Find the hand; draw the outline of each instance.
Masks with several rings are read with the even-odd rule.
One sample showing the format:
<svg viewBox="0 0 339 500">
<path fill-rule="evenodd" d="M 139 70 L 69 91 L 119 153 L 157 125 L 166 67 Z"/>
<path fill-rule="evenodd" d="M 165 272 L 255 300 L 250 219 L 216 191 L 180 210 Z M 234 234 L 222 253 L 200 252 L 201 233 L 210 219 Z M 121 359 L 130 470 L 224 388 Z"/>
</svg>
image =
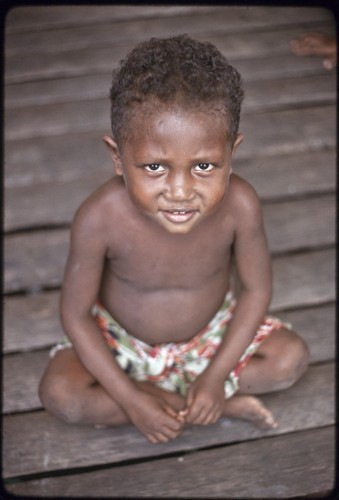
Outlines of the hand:
<svg viewBox="0 0 339 500">
<path fill-rule="evenodd" d="M 159 397 L 140 391 L 138 396 L 133 398 L 133 404 L 128 408 L 124 408 L 133 423 L 147 438 L 152 443 L 166 442 L 177 437 L 182 430 L 184 424 L 184 420 L 166 401 Z"/>
<path fill-rule="evenodd" d="M 216 382 L 209 378 L 207 374 L 203 373 L 191 386 L 188 392 L 187 399 L 187 410 L 186 422 L 193 424 L 207 425 L 216 422 L 221 417 L 225 399 L 224 390 L 224 383 Z"/>
</svg>

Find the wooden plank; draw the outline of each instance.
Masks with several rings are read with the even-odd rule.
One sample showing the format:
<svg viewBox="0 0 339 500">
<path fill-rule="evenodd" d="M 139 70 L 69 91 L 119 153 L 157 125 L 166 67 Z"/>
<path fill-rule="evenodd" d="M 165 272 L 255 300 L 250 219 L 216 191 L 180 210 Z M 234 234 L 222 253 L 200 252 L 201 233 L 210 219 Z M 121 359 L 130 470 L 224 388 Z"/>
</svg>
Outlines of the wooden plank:
<svg viewBox="0 0 339 500">
<path fill-rule="evenodd" d="M 53 29 L 67 26 L 71 27 L 78 26 L 81 19 L 81 25 L 88 25 L 104 23 L 110 21 L 114 22 L 138 18 L 157 17 L 182 14 L 189 12 L 194 13 L 207 12 L 215 9 L 215 7 L 208 7 L 180 6 L 178 5 L 165 7 L 152 5 L 134 6 L 123 5 L 101 6 L 83 6 L 79 5 L 70 7 L 51 5 L 49 6 L 19 7 L 9 13 L 6 24 L 6 31 L 8 34 L 25 32 L 32 30 L 36 30 Z M 325 15 L 323 11 L 311 12 L 309 14 L 317 17 Z"/>
<path fill-rule="evenodd" d="M 78 102 L 54 103 L 46 105 L 37 105 L 16 109 L 7 110 L 5 115 L 6 135 L 7 140 L 22 139 L 44 135 L 55 135 L 63 132 L 67 121 L 67 126 L 79 130 L 80 123 L 82 128 L 110 128 L 107 96 L 110 83 L 108 80 L 104 99 L 89 100 L 85 102 Z M 288 108 L 308 106 L 334 103 L 336 96 L 336 81 L 333 75 L 314 76 L 311 80 L 309 77 L 295 79 L 279 80 L 258 83 L 250 82 L 247 86 L 247 93 L 244 101 L 243 114 Z M 65 117 L 72 117 L 71 122 Z"/>
<path fill-rule="evenodd" d="M 227 6 L 229 7 L 211 6 L 165 6 L 147 5 L 143 6 L 113 5 L 111 6 L 74 6 L 63 8 L 55 6 L 32 8 L 21 7 L 13 12 L 8 17 L 6 27 L 9 33 L 22 31 L 26 32 L 38 28 L 39 30 L 69 26 L 78 26 L 80 18 L 82 25 L 122 21 L 149 18 L 158 18 L 190 13 L 192 15 L 207 13 L 221 13 L 226 11 L 233 23 L 239 23 L 252 21 L 257 29 L 265 23 L 273 22 L 277 25 L 300 23 L 301 18 L 306 22 L 316 22 L 334 19 L 326 9 L 318 8 L 289 8 L 241 7 Z"/>
<path fill-rule="evenodd" d="M 251 112 L 284 109 L 284 108 L 312 106 L 316 103 L 319 105 L 329 103 L 334 103 L 336 99 L 336 78 L 334 73 L 329 72 L 326 74 L 316 75 L 311 78 L 307 75 L 296 78 L 281 78 L 271 81 L 267 80 L 260 82 L 245 82 L 245 96 L 243 108 L 244 112 Z"/>
<path fill-rule="evenodd" d="M 101 139 L 104 134 L 110 133 L 106 120 L 108 116 L 108 106 L 106 105 L 106 119 L 102 110 L 97 110 L 107 128 L 102 130 L 98 129 L 90 131 L 94 123 L 89 112 L 89 107 L 80 113 L 85 122 L 80 124 L 79 119 L 67 115 L 47 128 L 49 133 L 59 132 L 67 135 L 44 136 L 45 132 L 41 128 L 16 132 L 7 130 L 12 137 L 25 135 L 26 139 L 5 142 L 5 169 L 6 187 L 52 181 L 71 180 L 102 168 L 111 171 L 111 160 Z M 318 151 L 336 147 L 335 129 L 336 125 L 336 113 L 335 106 L 322 106 L 296 110 L 289 110 L 274 112 L 256 113 L 243 117 L 240 127 L 241 132 L 245 134 L 245 140 L 238 149 L 235 161 L 249 159 L 257 163 L 257 158 L 266 156 Z M 38 137 L 32 136 L 32 132 L 42 134 Z M 97 114 L 96 123 L 99 119 Z"/>
<path fill-rule="evenodd" d="M 335 354 L 336 337 L 335 320 L 336 317 L 334 304 L 327 305 L 292 311 L 277 312 L 277 316 L 282 320 L 292 324 L 293 329 L 303 338 L 309 347 L 310 357 L 312 363 L 332 360 Z"/>
<path fill-rule="evenodd" d="M 152 17 L 166 17 L 170 15 L 207 13 L 211 11 L 219 13 L 227 9 L 228 14 L 233 23 L 244 19 L 244 24 L 248 23 L 249 18 L 260 25 L 269 22 L 280 24 L 300 23 L 300 19 L 310 22 L 315 22 L 332 19 L 329 12 L 320 8 L 275 8 L 249 7 L 243 8 L 239 7 L 195 6 L 158 6 L 154 5 L 132 6 L 125 5 L 97 6 L 51 6 L 18 7 L 10 12 L 6 20 L 6 30 L 8 34 L 24 32 L 34 30 L 54 29 L 67 26 L 71 27 L 78 26 L 81 18 L 81 25 L 86 25 Z"/>
<path fill-rule="evenodd" d="M 103 464 L 116 463 L 125 460 L 159 456 L 175 452 L 194 450 L 208 446 L 226 444 L 278 435 L 334 424 L 334 365 L 314 365 L 297 384 L 287 390 L 263 396 L 262 400 L 275 414 L 279 422 L 278 428 L 264 431 L 247 422 L 222 418 L 218 423 L 208 426 L 187 426 L 180 437 L 166 444 L 151 445 L 144 436 L 129 424 L 118 428 L 96 428 L 88 426 L 69 425 L 59 421 L 45 412 L 38 412 L 5 416 L 3 420 L 3 478 L 30 474 Z"/>
<path fill-rule="evenodd" d="M 62 329 L 59 318 L 59 291 L 39 293 L 29 295 L 6 297 L 4 301 L 4 352 L 7 353 L 19 351 L 28 351 L 34 349 L 39 349 L 49 347 L 56 343 L 60 338 L 62 333 Z"/>
<path fill-rule="evenodd" d="M 39 291 L 40 287 L 55 287 L 60 285 L 67 257 L 69 237 L 69 230 L 57 230 L 55 231 L 41 231 L 27 235 L 23 234 L 8 236 L 5 245 L 5 265 L 6 269 L 5 274 L 6 290 L 11 292 L 25 290 Z"/>
<path fill-rule="evenodd" d="M 42 407 L 37 393 L 39 382 L 46 367 L 48 362 L 48 351 L 36 351 L 18 355 L 14 354 L 5 356 L 3 366 L 4 374 L 3 383 L 4 398 L 3 413 L 40 409 Z"/>
<path fill-rule="evenodd" d="M 234 162 L 234 171 L 250 182 L 257 191 L 261 199 L 265 201 L 274 201 L 278 199 L 291 198 L 295 196 L 334 192 L 336 185 L 336 177 L 335 154 L 333 150 L 308 153 L 303 153 L 256 159 L 252 161 Z M 109 168 L 102 168 L 93 175 L 83 176 L 71 181 L 57 181 L 29 186 L 8 187 L 5 192 L 5 203 L 4 224 L 5 230 L 21 230 L 28 228 L 65 224 L 70 223 L 76 210 L 85 198 L 101 184 L 110 178 L 113 172 L 113 167 Z"/>
<path fill-rule="evenodd" d="M 68 182 L 58 182 L 22 187 L 7 188 L 5 195 L 5 209 L 4 224 L 6 230 L 21 230 L 28 228 L 66 224 L 70 224 L 77 209 L 84 200 L 102 184 L 108 180 L 113 174 L 113 165 L 110 172 L 105 170 L 99 172 L 94 175 L 80 178 L 76 180 Z"/>
<path fill-rule="evenodd" d="M 231 60 L 254 57 L 255 58 L 270 56 L 274 55 L 291 54 L 289 42 L 298 37 L 303 33 L 312 29 L 310 24 L 306 23 L 301 23 L 297 25 L 290 24 L 285 27 L 278 27 L 269 22 L 261 31 L 257 30 L 246 32 L 240 30 L 228 35 L 223 29 L 219 33 L 212 30 L 206 39 L 217 46 L 226 57 Z M 317 23 L 313 25 L 316 30 L 331 34 L 335 34 L 335 28 L 332 19 L 325 23 Z M 227 23 L 227 17 L 224 22 Z M 200 39 L 203 37 L 199 34 Z"/>
<path fill-rule="evenodd" d="M 234 161 L 234 171 L 247 180 L 256 190 L 262 201 L 269 201 L 296 196 L 334 192 L 336 189 L 336 160 L 334 150 L 326 150 L 277 155 L 273 156 L 259 157 L 252 160 Z"/>
<path fill-rule="evenodd" d="M 49 497 L 76 497 L 85 495 L 104 498 L 113 496 L 123 498 L 131 497 L 212 498 L 303 498 L 317 494 L 321 497 L 335 487 L 335 427 L 331 426 L 325 428 L 302 432 L 209 450 L 190 453 L 182 456 L 155 460 L 150 463 L 142 463 L 59 477 L 50 477 L 43 479 L 8 485 L 10 493 Z"/>
<path fill-rule="evenodd" d="M 290 53 L 271 56 L 268 55 L 263 58 L 255 58 L 233 59 L 229 61 L 238 69 L 245 82 L 258 81 L 264 81 L 268 79 L 306 76 L 310 77 L 324 71 L 322 63 L 321 57 L 307 56 L 309 57 L 297 57 Z"/>
<path fill-rule="evenodd" d="M 80 33 L 80 46 L 75 45 L 74 48 L 67 45 L 63 46 L 63 35 L 59 33 L 57 42 L 49 41 L 44 38 L 42 33 L 38 33 L 35 47 L 28 53 L 30 57 L 23 57 L 21 50 L 16 54 L 6 56 L 6 67 L 5 84 L 34 80 L 76 76 L 98 73 L 106 73 L 114 67 L 137 43 L 156 36 L 163 37 L 185 33 L 203 41 L 209 41 L 217 45 L 221 52 L 232 62 L 238 59 L 256 57 L 269 57 L 289 54 L 291 59 L 297 57 L 290 53 L 289 42 L 305 31 L 309 31 L 313 27 L 307 24 L 300 24 L 296 27 L 287 27 L 279 31 L 278 37 L 276 28 L 272 25 L 272 31 L 266 31 L 250 33 L 236 32 L 229 34 L 225 34 L 226 30 L 225 26 L 229 23 L 227 17 L 214 14 L 213 19 L 204 15 L 200 18 L 201 28 L 196 25 L 196 18 L 182 16 L 161 22 L 149 21 L 147 26 L 141 21 L 137 21 L 134 27 L 130 22 L 126 26 L 122 24 L 114 29 L 111 25 L 106 29 L 94 27 L 91 34 Z M 316 29 L 328 32 L 333 29 L 333 23 L 317 24 Z M 99 47 L 95 42 L 101 32 L 106 33 L 107 42 L 100 42 Z M 52 53 L 42 51 L 43 46 L 59 48 Z M 115 32 L 116 39 L 113 44 L 112 36 Z M 87 46 L 81 46 L 85 42 Z"/>
<path fill-rule="evenodd" d="M 33 53 L 51 53 L 105 46 L 132 40 L 136 43 L 151 36 L 164 37 L 188 32 L 192 34 L 205 36 L 208 32 L 238 35 L 240 30 L 245 34 L 250 30 L 265 30 L 269 27 L 274 31 L 287 25 L 287 29 L 305 29 L 310 29 L 309 23 L 329 22 L 333 24 L 333 19 L 325 14 L 323 10 L 313 11 L 302 9 L 287 9 L 283 7 L 272 9 L 260 7 L 255 8 L 241 7 L 219 7 L 207 9 L 196 7 L 193 12 L 189 10 L 178 12 L 164 9 L 163 15 L 151 18 L 134 16 L 134 18 L 116 21 L 114 17 L 98 24 L 94 22 L 87 26 L 82 22 L 70 27 L 59 27 L 42 29 L 34 25 L 30 30 L 12 35 L 7 32 L 6 41 L 6 51 L 8 55 Z M 302 13 L 302 18 L 296 19 L 297 12 Z"/>
<path fill-rule="evenodd" d="M 55 79 L 47 81 L 43 80 L 14 84 L 10 84 L 6 86 L 5 104 L 6 109 L 17 109 L 21 107 L 36 106 L 50 104 L 91 100 L 108 98 L 109 90 L 111 83 L 112 76 L 111 71 L 102 74 L 86 75 L 70 78 Z"/>
<path fill-rule="evenodd" d="M 5 113 L 5 140 L 10 141 L 24 139 L 32 139 L 43 136 L 50 136 L 82 131 L 86 132 L 90 131 L 103 129 L 110 130 L 109 103 L 109 98 L 92 101 L 70 103 L 33 107 L 23 108 Z M 18 126 L 17 130 L 14 129 Z"/>
<path fill-rule="evenodd" d="M 323 97 L 327 85 L 333 85 L 335 74 L 330 72 L 324 73 L 320 58 L 309 57 L 297 58 L 290 54 L 283 56 L 261 59 L 255 58 L 233 61 L 241 73 L 245 82 L 246 96 L 244 106 L 248 105 L 247 101 L 254 102 L 262 97 L 266 91 L 272 93 L 271 87 L 273 82 L 268 80 L 281 78 L 302 79 L 307 85 L 312 84 L 312 88 Z M 107 97 L 111 81 L 111 71 L 100 74 L 76 76 L 72 78 L 66 78 L 51 80 L 43 80 L 6 85 L 5 102 L 6 109 L 10 109 L 22 107 L 98 99 Z M 273 92 L 277 94 L 276 99 L 282 99 L 279 90 L 273 83 Z M 318 86 L 314 86 L 314 80 L 318 80 L 323 87 L 323 91 L 319 93 Z M 284 99 L 294 99 L 294 95 L 286 93 Z M 299 97 L 306 99 L 305 92 Z M 265 85 L 265 92 L 262 91 L 261 85 Z M 275 96 L 270 97 L 274 103 Z M 296 85 L 301 86 L 297 80 Z"/>
<path fill-rule="evenodd" d="M 5 179 L 6 187 L 38 184 L 48 182 L 71 181 L 90 174 L 104 172 L 112 173 L 112 161 L 105 146 L 102 141 L 102 137 L 105 133 L 109 133 L 109 129 L 90 133 L 70 134 L 63 136 L 46 137 L 21 141 L 5 143 Z"/>
<path fill-rule="evenodd" d="M 327 195 L 327 196 L 269 204 L 263 206 L 264 220 L 270 249 L 272 253 L 281 253 L 285 251 L 307 249 L 313 249 L 321 246 L 334 244 L 336 239 L 336 199 L 335 195 Z"/>
<path fill-rule="evenodd" d="M 263 156 L 281 154 L 296 153 L 308 151 L 317 151 L 335 146 L 336 142 L 335 133 L 336 127 L 335 106 L 330 105 L 296 110 L 295 109 L 276 112 L 271 112 L 257 113 L 243 117 L 240 123 L 240 131 L 244 134 L 245 140 L 237 152 L 238 158 Z"/>
<path fill-rule="evenodd" d="M 288 256 L 285 256 L 273 259 L 273 284 L 274 290 L 273 299 L 271 305 L 273 309 L 280 309 L 296 308 L 302 305 L 316 305 L 334 300 L 335 296 L 335 251 L 329 248 L 328 250 L 318 251 Z"/>
</svg>

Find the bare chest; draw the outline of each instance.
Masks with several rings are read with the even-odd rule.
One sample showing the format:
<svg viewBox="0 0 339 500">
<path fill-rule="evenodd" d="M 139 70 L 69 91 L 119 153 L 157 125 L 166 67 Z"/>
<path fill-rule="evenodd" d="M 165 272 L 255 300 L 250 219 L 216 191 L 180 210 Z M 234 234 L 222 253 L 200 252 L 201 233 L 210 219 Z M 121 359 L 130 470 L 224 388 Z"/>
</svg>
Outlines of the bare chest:
<svg viewBox="0 0 339 500">
<path fill-rule="evenodd" d="M 115 278 L 131 284 L 141 290 L 151 290 L 169 288 L 177 288 L 188 289 L 205 286 L 207 282 L 214 279 L 218 275 L 226 275 L 229 265 L 232 240 L 231 234 L 224 233 L 210 228 L 204 232 L 182 236 L 170 237 L 166 234 L 153 233 L 149 231 L 142 234 L 138 232 L 130 233 L 129 238 L 125 237 L 119 244 L 119 252 L 107 260 L 106 269 L 113 279 Z"/>
</svg>

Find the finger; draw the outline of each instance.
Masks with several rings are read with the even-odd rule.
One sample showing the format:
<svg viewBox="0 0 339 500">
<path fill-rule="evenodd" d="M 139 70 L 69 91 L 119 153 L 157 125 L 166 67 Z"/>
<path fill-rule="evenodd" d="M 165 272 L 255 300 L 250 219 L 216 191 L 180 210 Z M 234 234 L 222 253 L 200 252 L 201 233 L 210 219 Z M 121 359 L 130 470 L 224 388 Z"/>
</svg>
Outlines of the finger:
<svg viewBox="0 0 339 500">
<path fill-rule="evenodd" d="M 207 425 L 210 421 L 210 412 L 208 409 L 204 409 L 204 407 L 200 413 L 199 413 L 197 417 L 193 423 L 195 424 L 202 425 Z"/>
<path fill-rule="evenodd" d="M 185 409 L 180 411 L 179 411 L 178 415 L 181 417 L 186 417 L 188 413 L 188 408 Z"/>
<path fill-rule="evenodd" d="M 182 429 L 184 422 L 183 420 L 178 419 L 178 413 L 175 413 L 175 417 L 173 419 L 173 417 L 166 414 L 166 418 L 167 417 L 163 422 L 164 428 L 166 427 L 169 430 L 173 432 L 178 432 Z"/>
<path fill-rule="evenodd" d="M 208 425 L 217 421 L 221 414 L 221 411 L 218 406 L 214 406 L 211 408 L 207 407 L 203 407 L 200 412 L 196 417 L 191 423 L 201 425 Z"/>
<path fill-rule="evenodd" d="M 200 417 L 201 413 L 204 410 L 199 405 L 195 404 L 194 406 L 190 408 L 186 419 L 187 421 L 188 422 L 194 424 L 199 422 Z"/>
<path fill-rule="evenodd" d="M 202 425 L 209 425 L 214 423 L 218 420 L 218 416 L 219 412 L 217 411 L 210 411 L 212 412 L 208 412 L 204 417 L 202 417 L 199 423 Z"/>
<path fill-rule="evenodd" d="M 188 409 L 187 409 L 180 411 L 177 416 L 177 418 L 180 422 L 184 423 L 186 421 L 186 417 L 188 413 Z"/>
<path fill-rule="evenodd" d="M 167 414 L 172 417 L 176 419 L 178 418 L 178 413 L 174 408 L 167 404 L 164 404 L 164 408 Z"/>
</svg>

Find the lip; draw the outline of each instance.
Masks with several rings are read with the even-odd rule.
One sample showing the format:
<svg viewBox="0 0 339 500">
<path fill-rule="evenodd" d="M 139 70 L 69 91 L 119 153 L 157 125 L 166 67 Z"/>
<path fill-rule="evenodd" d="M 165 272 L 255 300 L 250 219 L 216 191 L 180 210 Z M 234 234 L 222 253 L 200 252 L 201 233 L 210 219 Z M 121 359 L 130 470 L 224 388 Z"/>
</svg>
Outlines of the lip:
<svg viewBox="0 0 339 500">
<path fill-rule="evenodd" d="M 170 210 L 162 210 L 162 212 L 165 218 L 170 221 L 174 223 L 183 223 L 187 222 L 193 218 L 197 211 L 192 209 L 172 209 Z"/>
</svg>

